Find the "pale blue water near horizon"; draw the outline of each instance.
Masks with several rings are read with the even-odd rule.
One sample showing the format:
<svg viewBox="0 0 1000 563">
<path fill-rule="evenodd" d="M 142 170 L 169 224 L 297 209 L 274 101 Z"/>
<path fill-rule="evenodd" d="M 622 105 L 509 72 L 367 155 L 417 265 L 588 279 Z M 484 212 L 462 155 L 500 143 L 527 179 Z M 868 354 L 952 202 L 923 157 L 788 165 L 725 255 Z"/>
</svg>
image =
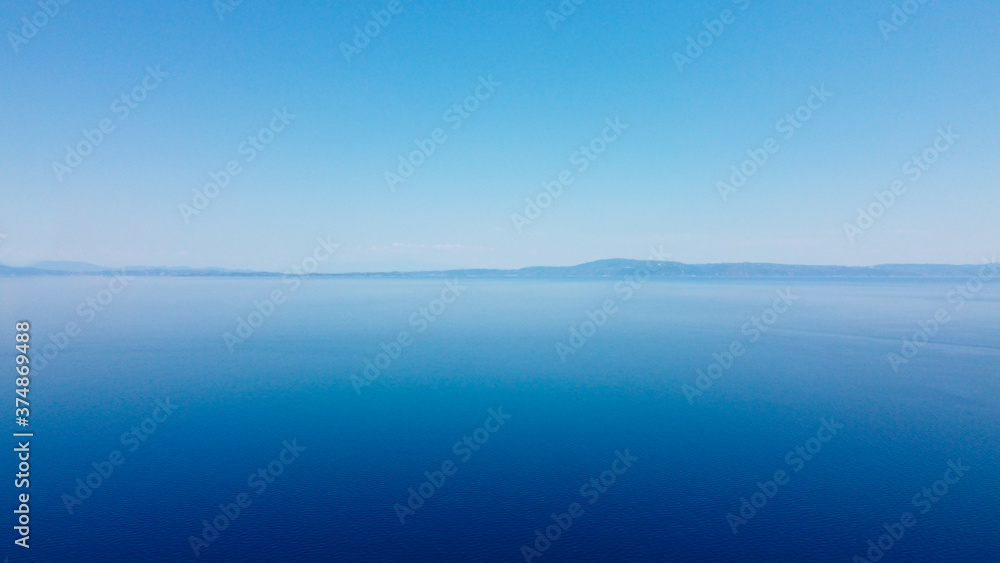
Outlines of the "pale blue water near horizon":
<svg viewBox="0 0 1000 563">
<path fill-rule="evenodd" d="M 276 289 L 290 289 L 278 279 L 136 278 L 91 318 L 86 301 L 108 287 L 108 277 L 0 278 L 1 363 L 13 366 L 14 321 L 33 323 L 31 551 L 7 544 L 9 561 L 331 561 L 524 562 L 522 546 L 546 548 L 531 561 L 849 561 L 866 553 L 906 511 L 917 521 L 882 552 L 881 561 L 1000 561 L 1000 375 L 1000 295 L 990 283 L 958 307 L 953 291 L 968 280 L 672 279 L 645 282 L 627 300 L 614 279 L 576 280 L 500 279 L 460 280 L 459 297 L 425 325 L 410 317 L 442 295 L 445 279 L 346 279 L 305 281 L 244 341 L 229 349 L 223 337 Z M 351 378 L 404 330 L 412 341 L 371 384 L 356 390 Z M 896 373 L 887 358 L 941 309 L 950 318 Z M 564 363 L 555 348 L 609 299 L 616 310 Z M 189 541 L 242 492 L 252 501 L 196 555 Z M 744 351 L 702 394 L 688 400 L 683 390 L 737 341 Z M 407 505 L 410 494 L 450 460 L 454 472 L 401 523 L 394 505 Z M 735 532 L 727 519 L 781 470 L 789 476 Z M 117 450 L 125 460 L 68 513 L 66 498 Z M 575 502 L 584 510 L 554 541 L 535 540 Z M 915 497 L 950 472 L 948 491 L 914 506 Z M 51 334 L 63 347 L 43 367 L 39 357 Z M 454 444 L 486 427 L 477 450 Z M 752 317 L 773 320 L 754 342 Z M 161 420 L 151 433 L 140 425 L 156 411 Z M 821 446 L 808 457 L 789 453 L 808 444 Z M 78 336 L 60 337 L 69 321 L 81 327 Z M 247 477 L 270 464 L 269 482 Z M 958 479 L 948 462 L 969 466 Z M 176 405 L 164 416 L 158 401 Z M 19 490 L 8 484 L 9 505 Z"/>
</svg>

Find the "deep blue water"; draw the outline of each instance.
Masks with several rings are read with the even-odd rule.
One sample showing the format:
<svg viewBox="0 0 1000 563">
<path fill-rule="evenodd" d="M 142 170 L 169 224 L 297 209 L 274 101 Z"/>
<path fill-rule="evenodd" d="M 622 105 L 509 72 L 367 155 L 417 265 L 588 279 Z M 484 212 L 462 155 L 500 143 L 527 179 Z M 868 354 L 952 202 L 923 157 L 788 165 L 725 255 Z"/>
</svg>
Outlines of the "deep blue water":
<svg viewBox="0 0 1000 563">
<path fill-rule="evenodd" d="M 612 561 L 852 561 L 908 510 L 917 520 L 880 560 L 1000 562 L 1000 294 L 989 284 L 959 309 L 948 293 L 967 280 L 673 280 L 642 283 L 627 300 L 614 281 L 466 280 L 460 296 L 427 325 L 410 317 L 442 294 L 444 280 L 312 280 L 293 293 L 281 280 L 138 278 L 91 317 L 85 299 L 109 296 L 107 278 L 0 278 L 0 365 L 13 366 L 14 321 L 32 322 L 31 438 L 31 549 L 17 547 L 9 525 L 3 555 L 18 561 L 203 561 L 514 562 L 572 503 L 584 510 L 535 561 L 607 562 Z M 886 358 L 941 308 L 951 319 L 896 373 Z M 287 297 L 249 338 L 230 349 L 222 338 L 277 288 Z M 188 541 L 242 492 L 252 502 L 196 557 Z M 609 298 L 617 309 L 564 363 L 555 348 Z M 351 380 L 403 330 L 411 342 L 360 395 Z M 789 478 L 735 534 L 726 519 L 781 469 Z M 454 473 L 401 524 L 394 507 L 450 460 Z M 744 353 L 690 403 L 682 390 L 736 341 Z M 69 514 L 64 500 L 117 449 L 125 460 Z M 970 468 L 923 514 L 911 501 L 959 460 Z M 824 418 L 840 427 L 809 460 L 786 454 L 816 437 Z M 139 441 L 126 435 L 168 399 L 177 408 Z M 754 343 L 740 327 L 762 313 L 773 321 Z M 270 483 L 251 485 L 247 477 L 283 456 Z M 586 483 L 613 468 L 626 469 L 601 493 Z M 766 313 L 784 287 L 797 299 L 783 314 Z M 44 344 L 55 341 L 64 345 L 39 371 Z M 491 408 L 509 416 L 502 424 L 486 423 Z M 10 452 L 2 462 L 12 479 L 17 461 Z M 68 321 L 80 326 L 78 336 L 61 338 Z M 6 505 L 14 509 L 17 489 L 8 484 Z M 479 449 L 453 447 L 467 435 Z M 638 459 L 616 464 L 616 450 Z M 2 391 L 13 407 L 13 381 Z M 281 451 L 294 440 L 298 457 Z"/>
</svg>

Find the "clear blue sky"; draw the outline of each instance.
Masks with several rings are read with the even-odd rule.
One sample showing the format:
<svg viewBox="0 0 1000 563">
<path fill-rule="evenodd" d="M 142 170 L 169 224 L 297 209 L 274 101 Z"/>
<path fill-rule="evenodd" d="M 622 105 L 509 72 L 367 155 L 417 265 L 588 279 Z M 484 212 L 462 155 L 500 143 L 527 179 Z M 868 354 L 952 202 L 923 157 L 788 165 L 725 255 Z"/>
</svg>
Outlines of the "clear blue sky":
<svg viewBox="0 0 1000 563">
<path fill-rule="evenodd" d="M 371 42 L 347 61 L 342 49 L 387 1 L 268 3 L 248 0 L 220 18 L 210 0 L 132 4 L 70 1 L 26 42 L 11 39 L 42 9 L 32 2 L 7 2 L 0 14 L 0 106 L 0 263 L 23 265 L 42 260 L 76 260 L 108 265 L 180 265 L 283 270 L 311 253 L 320 235 L 342 244 L 325 271 L 564 265 L 611 257 L 645 258 L 653 245 L 684 262 L 756 261 L 860 265 L 894 262 L 975 263 L 997 251 L 1000 155 L 1000 5 L 989 0 L 929 1 L 892 32 L 878 26 L 893 16 L 893 1 L 854 0 L 816 3 L 718 0 L 698 3 L 585 2 L 563 21 L 549 21 L 560 2 L 407 1 Z M 772 136 L 780 150 L 725 202 L 717 184 Z M 574 180 L 542 215 L 519 233 L 511 218 L 565 169 Z M 908 190 L 852 244 L 843 228 L 898 179 Z M 240 162 L 240 174 L 200 213 L 185 220 L 179 208 L 232 160 Z M 390 190 L 384 175 L 438 127 L 447 135 L 412 176 Z M 81 164 L 59 180 L 52 167 L 106 118 L 115 127 Z M 295 117 L 251 163 L 237 148 L 284 107 Z M 570 157 L 616 118 L 629 127 L 582 173 Z M 833 94 L 789 140 L 776 130 L 777 122 L 809 99 L 811 87 L 824 87 Z M 960 136 L 916 182 L 903 171 L 904 162 L 933 145 L 942 127 Z M 719 35 L 680 71 L 675 56 L 727 8 L 732 14 Z M 490 77 L 500 84 L 461 124 L 447 111 Z M 125 114 L 120 98 L 145 81 L 152 89 Z M 169 76 L 145 78 L 156 65 Z"/>
</svg>

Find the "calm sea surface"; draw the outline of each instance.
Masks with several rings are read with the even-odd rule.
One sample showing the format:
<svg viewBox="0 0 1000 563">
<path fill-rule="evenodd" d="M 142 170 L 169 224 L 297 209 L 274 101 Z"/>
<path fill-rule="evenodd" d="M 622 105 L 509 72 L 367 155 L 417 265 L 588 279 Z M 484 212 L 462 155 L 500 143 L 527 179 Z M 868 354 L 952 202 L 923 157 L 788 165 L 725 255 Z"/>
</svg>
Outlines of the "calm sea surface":
<svg viewBox="0 0 1000 563">
<path fill-rule="evenodd" d="M 1000 292 L 991 284 L 972 292 L 965 280 L 843 281 L 797 279 L 628 281 L 468 280 L 310 280 L 297 285 L 277 279 L 134 278 L 125 286 L 100 277 L 0 278 L 0 363 L 8 372 L 9 429 L 14 433 L 14 322 L 31 321 L 30 489 L 12 487 L 17 455 L 7 454 L 9 509 L 20 492 L 30 492 L 31 550 L 16 547 L 11 512 L 4 555 L 12 561 L 233 561 L 460 562 L 637 561 L 846 562 L 882 553 L 881 561 L 1000 562 Z"/>
</svg>

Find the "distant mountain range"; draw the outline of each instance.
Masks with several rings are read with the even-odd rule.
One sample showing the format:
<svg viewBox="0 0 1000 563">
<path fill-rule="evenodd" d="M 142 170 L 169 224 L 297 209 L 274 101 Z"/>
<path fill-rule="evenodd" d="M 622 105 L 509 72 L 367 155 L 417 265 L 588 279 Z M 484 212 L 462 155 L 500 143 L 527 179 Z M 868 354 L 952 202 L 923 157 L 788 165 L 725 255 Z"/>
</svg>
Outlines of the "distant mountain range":
<svg viewBox="0 0 1000 563">
<path fill-rule="evenodd" d="M 646 267 L 653 277 L 814 277 L 839 278 L 930 277 L 967 277 L 976 275 L 983 265 L 888 264 L 866 267 L 795 265 L 760 263 L 687 264 L 667 261 L 653 262 L 629 259 L 605 259 L 574 266 L 560 267 L 531 267 L 513 270 L 485 269 L 468 269 L 435 271 L 323 274 L 312 274 L 308 277 L 326 278 L 347 277 L 385 278 L 427 278 L 431 277 L 496 278 L 620 277 L 630 275 Z M 215 268 L 165 267 L 131 267 L 115 269 L 79 262 L 41 262 L 30 267 L 12 267 L 0 265 L 0 276 L 46 276 L 113 275 L 119 273 L 136 276 L 209 277 L 278 277 L 282 273 L 232 270 Z"/>
</svg>

